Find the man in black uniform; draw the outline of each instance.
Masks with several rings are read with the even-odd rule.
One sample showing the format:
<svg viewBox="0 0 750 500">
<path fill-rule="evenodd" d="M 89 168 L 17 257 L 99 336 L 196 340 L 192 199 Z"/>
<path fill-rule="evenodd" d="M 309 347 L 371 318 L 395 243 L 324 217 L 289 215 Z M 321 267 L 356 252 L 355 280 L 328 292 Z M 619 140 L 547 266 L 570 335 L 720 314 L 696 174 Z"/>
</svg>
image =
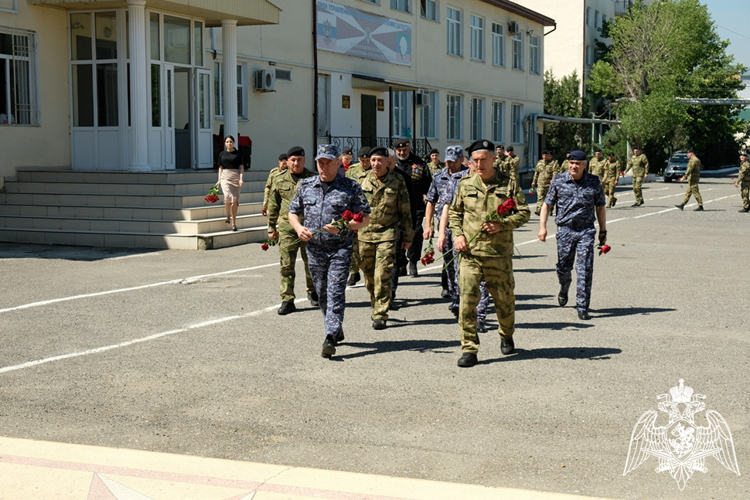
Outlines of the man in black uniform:
<svg viewBox="0 0 750 500">
<path fill-rule="evenodd" d="M 422 224 L 425 212 L 425 198 L 432 181 L 432 176 L 424 161 L 411 151 L 411 145 L 409 139 L 396 139 L 394 146 L 397 158 L 395 168 L 409 175 L 412 181 L 410 200 L 414 217 L 413 222 L 415 235 L 410 248 L 406 251 L 401 250 L 398 259 L 399 275 L 405 275 L 407 260 L 409 265 L 409 274 L 413 277 L 418 277 L 417 263 L 421 258 L 422 244 L 423 240 L 422 235 L 423 231 Z"/>
</svg>

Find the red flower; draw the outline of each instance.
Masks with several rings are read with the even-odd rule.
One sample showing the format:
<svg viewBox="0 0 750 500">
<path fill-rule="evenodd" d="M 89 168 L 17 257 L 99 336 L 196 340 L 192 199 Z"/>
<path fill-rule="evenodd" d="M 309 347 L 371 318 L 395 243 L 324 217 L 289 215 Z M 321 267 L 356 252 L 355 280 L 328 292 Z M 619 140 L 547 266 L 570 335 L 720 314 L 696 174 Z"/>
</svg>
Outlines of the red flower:
<svg viewBox="0 0 750 500">
<path fill-rule="evenodd" d="M 351 221 L 354 219 L 355 215 L 354 213 L 348 210 L 347 210 L 343 212 L 342 217 L 343 220 L 349 222 L 347 221 Z"/>
<path fill-rule="evenodd" d="M 261 247 L 263 251 L 267 251 L 269 248 L 269 244 L 267 243 L 263 243 Z"/>
<path fill-rule="evenodd" d="M 611 247 L 607 245 L 604 245 L 601 250 L 601 251 L 603 254 L 607 254 L 611 249 Z"/>
<path fill-rule="evenodd" d="M 263 209 L 262 212 L 262 216 L 267 216 L 267 209 Z"/>
<path fill-rule="evenodd" d="M 353 218 L 353 221 L 357 223 L 359 223 L 363 222 L 364 218 L 364 215 L 360 212 L 356 214 L 355 214 Z"/>
<path fill-rule="evenodd" d="M 499 215 L 504 216 L 510 211 L 516 208 L 516 203 L 511 197 L 497 207 L 497 212 Z"/>
<path fill-rule="evenodd" d="M 215 195 L 212 194 L 205 197 L 205 201 L 212 203 L 217 203 L 215 202 L 219 201 L 219 197 L 216 195 Z"/>
</svg>

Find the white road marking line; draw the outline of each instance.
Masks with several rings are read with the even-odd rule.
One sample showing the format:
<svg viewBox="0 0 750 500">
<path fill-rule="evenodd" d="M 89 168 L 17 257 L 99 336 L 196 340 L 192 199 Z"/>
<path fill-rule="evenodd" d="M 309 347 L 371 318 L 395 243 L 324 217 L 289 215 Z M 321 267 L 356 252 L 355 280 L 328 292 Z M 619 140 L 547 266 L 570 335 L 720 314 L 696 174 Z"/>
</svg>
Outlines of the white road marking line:
<svg viewBox="0 0 750 500">
<path fill-rule="evenodd" d="M 142 257 L 151 256 L 157 256 L 162 254 L 157 252 L 158 253 L 145 253 L 135 254 L 117 257 L 108 258 L 102 259 L 105 260 L 122 260 L 126 259 Z"/>
</svg>

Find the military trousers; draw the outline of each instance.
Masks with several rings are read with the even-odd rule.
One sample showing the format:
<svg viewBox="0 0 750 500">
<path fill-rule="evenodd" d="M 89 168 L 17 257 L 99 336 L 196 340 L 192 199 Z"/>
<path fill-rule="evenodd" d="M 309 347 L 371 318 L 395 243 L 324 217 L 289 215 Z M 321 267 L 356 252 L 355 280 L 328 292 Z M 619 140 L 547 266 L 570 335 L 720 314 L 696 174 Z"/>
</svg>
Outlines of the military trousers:
<svg viewBox="0 0 750 500">
<path fill-rule="evenodd" d="M 424 211 L 422 210 L 416 212 L 416 221 L 414 221 L 414 235 L 411 246 L 404 252 L 409 263 L 415 264 L 421 260 L 423 243 L 423 227 Z"/>
<path fill-rule="evenodd" d="M 539 215 L 544 204 L 546 196 L 549 190 L 549 184 L 545 185 L 538 185 L 536 190 L 537 198 L 537 202 L 535 212 L 535 214 Z"/>
<path fill-rule="evenodd" d="M 308 258 L 306 248 L 306 243 L 301 241 L 294 243 L 298 236 L 295 231 L 290 228 L 279 227 L 279 244 L 280 270 L 281 281 L 280 286 L 280 295 L 282 301 L 291 301 L 295 299 L 294 287 L 296 275 L 296 259 L 298 250 L 301 252 L 301 256 L 303 261 L 306 279 L 306 290 L 308 294 L 312 294 L 315 290 L 308 266 Z"/>
<path fill-rule="evenodd" d="M 740 188 L 741 197 L 743 204 L 743 208 L 750 209 L 750 182 L 744 182 L 739 186 Z"/>
<path fill-rule="evenodd" d="M 689 184 L 684 198 L 682 203 L 683 205 L 687 204 L 691 196 L 694 196 L 699 206 L 702 206 L 703 204 L 702 198 L 699 192 L 699 187 L 697 183 L 693 184 Z"/>
<path fill-rule="evenodd" d="M 446 228 L 446 239 L 443 253 L 447 253 L 444 258 L 444 262 L 451 262 L 446 266 L 444 266 L 444 271 L 448 276 L 448 288 L 451 300 L 451 308 L 456 307 L 460 307 L 460 299 L 461 297 L 459 283 L 459 262 L 461 258 L 453 248 L 453 238 L 450 228 Z M 477 321 L 484 323 L 486 319 L 487 310 L 489 306 L 490 299 L 485 280 L 480 281 L 480 299 L 477 308 Z"/>
<path fill-rule="evenodd" d="M 556 235 L 558 258 L 556 269 L 561 291 L 567 293 L 572 282 L 572 270 L 575 264 L 577 282 L 576 293 L 576 309 L 580 311 L 589 310 L 593 277 L 594 247 L 596 232 L 594 227 L 581 230 L 574 230 L 560 225 L 557 229 Z"/>
<path fill-rule="evenodd" d="M 605 196 L 610 197 L 607 205 L 609 207 L 614 206 L 617 199 L 615 195 L 615 185 L 614 181 L 608 182 L 603 183 L 603 191 Z"/>
<path fill-rule="evenodd" d="M 339 249 L 327 250 L 316 244 L 310 242 L 307 246 L 307 252 L 309 260 L 309 267 L 318 297 L 319 305 L 324 317 L 325 335 L 337 336 L 343 330 L 343 326 L 345 306 L 345 292 L 347 279 L 352 257 L 352 247 L 348 246 Z"/>
<path fill-rule="evenodd" d="M 395 264 L 397 241 L 374 242 L 367 242 L 359 241 L 360 267 L 364 275 L 365 286 L 370 296 L 373 311 L 371 318 L 387 320 L 392 301 L 391 288 L 391 274 Z"/>
<path fill-rule="evenodd" d="M 498 331 L 501 336 L 509 338 L 514 334 L 515 322 L 515 300 L 514 289 L 515 285 L 512 264 L 512 256 L 502 257 L 484 257 L 464 254 L 460 257 L 459 270 L 459 283 L 461 294 L 459 314 L 459 327 L 461 331 L 461 346 L 463 352 L 476 353 L 480 343 L 477 331 L 477 307 L 481 299 L 480 282 L 485 279 L 487 290 L 494 300 L 499 327 Z"/>
<path fill-rule="evenodd" d="M 643 175 L 636 175 L 634 174 L 632 179 L 633 185 L 633 190 L 635 197 L 635 203 L 643 203 L 642 188 L 643 181 L 644 177 Z"/>
</svg>

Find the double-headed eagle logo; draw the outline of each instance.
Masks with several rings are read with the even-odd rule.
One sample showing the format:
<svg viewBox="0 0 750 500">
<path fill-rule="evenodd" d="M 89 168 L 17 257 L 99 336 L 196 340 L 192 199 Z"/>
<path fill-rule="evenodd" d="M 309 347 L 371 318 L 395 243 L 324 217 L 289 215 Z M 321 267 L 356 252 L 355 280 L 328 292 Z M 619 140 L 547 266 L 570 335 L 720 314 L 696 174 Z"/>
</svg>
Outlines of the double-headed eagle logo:
<svg viewBox="0 0 750 500">
<path fill-rule="evenodd" d="M 683 490 L 694 471 L 708 472 L 704 462 L 707 457 L 714 457 L 729 470 L 740 475 L 731 432 L 724 418 L 715 410 L 707 410 L 705 416 L 709 425 L 701 427 L 695 424 L 694 414 L 705 410 L 705 405 L 701 400 L 707 399 L 705 395 L 693 394 L 693 389 L 684 385 L 684 379 L 679 379 L 679 386 L 673 387 L 668 394 L 658 395 L 658 409 L 669 414 L 669 423 L 658 428 L 655 424 L 658 414 L 655 410 L 646 411 L 640 418 L 633 429 L 624 475 L 639 467 L 650 456 L 656 457 L 659 462 L 655 472 L 668 471 L 677 482 L 679 489 Z M 680 405 L 684 408 L 681 412 Z"/>
</svg>

